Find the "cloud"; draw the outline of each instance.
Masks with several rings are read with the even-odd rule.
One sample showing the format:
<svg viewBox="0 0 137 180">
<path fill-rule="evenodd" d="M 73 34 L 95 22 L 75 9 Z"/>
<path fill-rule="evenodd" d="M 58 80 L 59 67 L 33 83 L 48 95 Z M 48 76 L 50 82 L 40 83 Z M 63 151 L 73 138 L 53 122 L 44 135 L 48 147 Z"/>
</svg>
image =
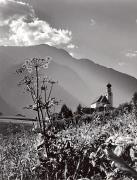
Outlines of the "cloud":
<svg viewBox="0 0 137 180">
<path fill-rule="evenodd" d="M 59 29 L 59 30 L 53 28 L 46 22 L 38 19 L 34 19 L 34 21 L 28 23 L 23 20 L 23 18 L 20 18 L 20 19 L 12 21 L 12 22 L 10 25 L 10 29 L 11 33 L 10 40 L 11 41 L 15 43 L 15 45 L 33 45 L 46 43 L 52 46 L 63 44 L 68 44 L 71 38 L 71 32 L 67 30 L 63 30 Z"/>
<path fill-rule="evenodd" d="M 130 51 L 126 53 L 125 56 L 129 58 L 136 58 L 137 56 L 137 51 Z"/>
<path fill-rule="evenodd" d="M 21 1 L 9 0 L 0 0 L 0 45 L 9 45 L 24 46 L 42 44 L 47 44 L 53 46 L 67 46 L 72 48 L 73 44 L 72 43 L 72 32 L 68 30 L 62 29 L 57 29 L 51 26 L 48 22 L 41 20 L 37 17 L 36 16 L 35 12 L 32 6 L 27 3 Z"/>
<path fill-rule="evenodd" d="M 0 19 L 1 21 L 8 20 L 17 19 L 23 16 L 29 19 L 30 18 L 32 20 L 34 18 L 35 14 L 34 10 L 31 5 L 27 4 L 29 3 L 20 2 L 22 1 L 8 0 L 4 0 L 5 3 L 0 3 Z"/>
<path fill-rule="evenodd" d="M 69 49 L 73 49 L 77 47 L 73 44 L 70 44 L 66 47 Z"/>
<path fill-rule="evenodd" d="M 0 0 L 0 4 L 6 4 L 7 2 L 7 0 Z"/>
</svg>

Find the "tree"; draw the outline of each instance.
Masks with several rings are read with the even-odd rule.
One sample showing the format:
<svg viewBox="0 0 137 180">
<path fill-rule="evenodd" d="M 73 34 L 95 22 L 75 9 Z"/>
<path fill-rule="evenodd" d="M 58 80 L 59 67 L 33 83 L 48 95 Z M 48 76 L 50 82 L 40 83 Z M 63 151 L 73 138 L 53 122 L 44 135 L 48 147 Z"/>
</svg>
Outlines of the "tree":
<svg viewBox="0 0 137 180">
<path fill-rule="evenodd" d="M 135 113 L 136 119 L 137 117 L 137 93 L 136 91 L 133 95 L 133 96 L 132 100 Z"/>
<path fill-rule="evenodd" d="M 59 116 L 60 114 L 61 118 L 68 118 L 73 116 L 73 114 L 71 110 L 71 109 L 68 108 L 66 104 L 63 104 L 60 111 Z"/>
<path fill-rule="evenodd" d="M 122 114 L 121 115 L 125 113 L 130 113 L 132 111 L 132 107 L 131 103 L 125 102 L 127 103 L 123 103 L 118 106 L 116 110 L 118 111 L 118 114 Z"/>
<path fill-rule="evenodd" d="M 136 91 L 133 95 L 133 98 L 132 99 L 134 107 L 137 109 L 137 93 Z"/>
<path fill-rule="evenodd" d="M 82 115 L 83 114 L 82 111 L 82 107 L 80 103 L 77 107 L 76 112 L 76 114 Z"/>
</svg>

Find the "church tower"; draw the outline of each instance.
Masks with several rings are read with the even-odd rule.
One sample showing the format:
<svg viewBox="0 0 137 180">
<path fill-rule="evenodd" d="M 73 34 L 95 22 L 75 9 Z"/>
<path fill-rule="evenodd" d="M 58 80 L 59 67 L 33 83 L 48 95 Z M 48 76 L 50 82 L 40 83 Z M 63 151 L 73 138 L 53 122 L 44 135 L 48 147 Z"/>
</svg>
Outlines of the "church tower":
<svg viewBox="0 0 137 180">
<path fill-rule="evenodd" d="M 111 88 L 112 86 L 109 82 L 107 85 L 107 98 L 110 104 L 110 107 L 113 107 L 113 94 Z"/>
</svg>

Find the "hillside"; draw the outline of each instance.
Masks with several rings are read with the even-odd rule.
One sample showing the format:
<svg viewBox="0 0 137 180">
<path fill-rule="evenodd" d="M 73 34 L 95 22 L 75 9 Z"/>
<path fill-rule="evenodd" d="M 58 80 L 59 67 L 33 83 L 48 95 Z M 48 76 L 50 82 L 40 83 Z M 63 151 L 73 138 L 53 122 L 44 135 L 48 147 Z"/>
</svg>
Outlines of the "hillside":
<svg viewBox="0 0 137 180">
<path fill-rule="evenodd" d="M 52 61 L 47 72 L 54 79 L 59 81 L 58 88 L 57 90 L 57 85 L 54 94 L 56 97 L 60 99 L 73 109 L 75 109 L 78 103 L 82 103 L 84 105 L 89 106 L 95 97 L 106 92 L 106 85 L 109 81 L 112 85 L 112 87 L 114 98 L 114 105 L 116 106 L 120 103 L 122 103 L 130 100 L 133 94 L 137 89 L 137 80 L 130 76 L 94 63 L 93 61 L 86 59 L 82 59 L 78 60 L 70 56 L 66 51 L 45 45 L 37 45 L 39 46 L 21 47 L 0 47 L 0 84 L 1 82 L 0 91 L 0 96 L 11 106 L 15 109 L 21 109 L 31 100 L 23 94 L 21 89 L 17 87 L 17 83 L 19 79 L 16 75 L 15 72 L 18 66 L 24 62 L 24 59 L 36 57 L 41 57 L 52 56 Z M 3 106 L 0 104 L 0 108 Z"/>
<path fill-rule="evenodd" d="M 4 116 L 4 114 L 8 114 L 13 115 L 18 113 L 16 112 L 18 112 L 16 108 L 13 108 L 13 107 L 9 105 L 9 103 L 5 101 L 1 96 L 0 98 L 0 111 Z"/>
</svg>

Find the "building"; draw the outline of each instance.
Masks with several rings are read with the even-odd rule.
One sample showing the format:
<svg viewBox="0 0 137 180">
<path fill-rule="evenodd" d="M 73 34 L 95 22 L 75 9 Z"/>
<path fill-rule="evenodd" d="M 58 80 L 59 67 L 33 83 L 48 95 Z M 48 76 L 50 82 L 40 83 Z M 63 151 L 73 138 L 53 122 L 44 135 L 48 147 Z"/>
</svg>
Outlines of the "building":
<svg viewBox="0 0 137 180">
<path fill-rule="evenodd" d="M 113 95 L 111 87 L 112 87 L 112 86 L 109 82 L 107 85 L 107 91 L 106 95 L 101 95 L 97 98 L 95 99 L 97 100 L 93 101 L 92 105 L 91 103 L 91 108 L 94 109 L 102 111 L 100 110 L 106 110 L 113 107 Z"/>
</svg>

